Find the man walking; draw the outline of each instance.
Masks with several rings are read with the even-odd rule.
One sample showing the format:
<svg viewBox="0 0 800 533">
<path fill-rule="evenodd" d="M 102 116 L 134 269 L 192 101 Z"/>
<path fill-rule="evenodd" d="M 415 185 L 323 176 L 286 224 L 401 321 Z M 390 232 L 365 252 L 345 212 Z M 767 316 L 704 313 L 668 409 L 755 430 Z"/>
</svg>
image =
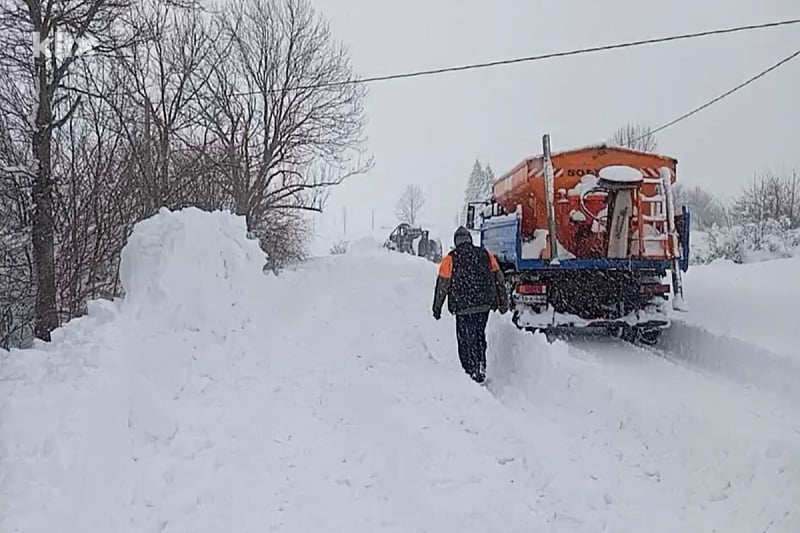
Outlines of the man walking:
<svg viewBox="0 0 800 533">
<path fill-rule="evenodd" d="M 487 346 L 485 332 L 490 311 L 497 310 L 503 314 L 508 311 L 508 297 L 502 272 L 495 257 L 484 248 L 473 245 L 471 233 L 465 227 L 459 227 L 454 234 L 455 249 L 446 255 L 441 262 L 434 294 L 433 315 L 436 320 L 441 319 L 441 311 L 446 297 L 448 301 L 448 309 L 456 318 L 456 330 L 459 357 L 464 371 L 476 382 L 483 383 L 485 379 L 486 355 Z"/>
</svg>

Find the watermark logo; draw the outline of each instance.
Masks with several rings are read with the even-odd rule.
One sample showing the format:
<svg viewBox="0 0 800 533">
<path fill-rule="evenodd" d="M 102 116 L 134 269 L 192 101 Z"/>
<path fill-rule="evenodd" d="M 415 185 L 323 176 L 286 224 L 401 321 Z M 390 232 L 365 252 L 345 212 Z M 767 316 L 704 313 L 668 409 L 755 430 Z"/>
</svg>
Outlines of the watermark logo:
<svg viewBox="0 0 800 533">
<path fill-rule="evenodd" d="M 88 54 L 94 50 L 98 44 L 95 38 L 87 37 L 76 38 L 72 35 L 66 32 L 60 32 L 54 31 L 51 35 L 43 37 L 39 32 L 32 32 L 32 37 L 33 53 L 35 58 L 43 57 L 49 59 L 54 57 L 61 60 L 69 58 Z"/>
</svg>

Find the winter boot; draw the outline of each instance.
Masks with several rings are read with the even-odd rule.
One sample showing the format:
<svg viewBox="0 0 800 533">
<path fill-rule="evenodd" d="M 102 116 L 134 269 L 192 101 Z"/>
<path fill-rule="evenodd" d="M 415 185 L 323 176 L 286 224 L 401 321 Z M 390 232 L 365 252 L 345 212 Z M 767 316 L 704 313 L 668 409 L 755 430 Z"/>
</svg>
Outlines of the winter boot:
<svg viewBox="0 0 800 533">
<path fill-rule="evenodd" d="M 485 365 L 479 364 L 477 368 L 471 374 L 471 378 L 476 382 L 480 384 L 484 383 L 486 379 L 485 370 Z"/>
</svg>

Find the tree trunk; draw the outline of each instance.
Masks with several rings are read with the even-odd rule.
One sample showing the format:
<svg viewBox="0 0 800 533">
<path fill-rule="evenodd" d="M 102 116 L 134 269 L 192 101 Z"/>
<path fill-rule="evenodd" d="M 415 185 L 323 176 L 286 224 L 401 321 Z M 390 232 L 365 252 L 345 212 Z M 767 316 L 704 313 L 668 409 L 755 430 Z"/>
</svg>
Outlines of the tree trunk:
<svg viewBox="0 0 800 533">
<path fill-rule="evenodd" d="M 38 104 L 36 112 L 35 128 L 32 140 L 32 149 L 36 159 L 37 168 L 33 190 L 34 216 L 32 228 L 33 253 L 36 284 L 35 324 L 34 333 L 37 338 L 50 342 L 50 334 L 58 325 L 58 317 L 56 305 L 56 294 L 54 256 L 54 233 L 53 188 L 51 172 L 52 107 L 48 82 L 46 59 L 40 55 L 36 59 L 36 73 L 38 85 Z"/>
</svg>

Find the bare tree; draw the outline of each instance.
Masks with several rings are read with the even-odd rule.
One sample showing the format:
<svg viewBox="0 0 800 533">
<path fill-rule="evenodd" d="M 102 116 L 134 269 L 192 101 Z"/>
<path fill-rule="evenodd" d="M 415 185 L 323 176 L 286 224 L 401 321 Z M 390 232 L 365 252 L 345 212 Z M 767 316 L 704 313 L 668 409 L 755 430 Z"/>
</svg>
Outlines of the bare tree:
<svg viewBox="0 0 800 533">
<path fill-rule="evenodd" d="M 767 221 L 774 221 L 782 223 L 792 228 L 800 227 L 800 176 L 796 170 L 790 175 L 781 176 L 768 172 L 755 176 L 751 184 L 742 190 L 734 205 L 734 217 L 738 222 L 762 224 Z"/>
<path fill-rule="evenodd" d="M 192 0 L 0 0 L 0 345 L 25 344 L 34 336 L 45 339 L 59 322 L 83 314 L 88 299 L 119 296 L 119 254 L 133 224 L 164 206 L 171 208 L 231 209 L 247 218 L 248 228 L 268 254 L 268 267 L 276 271 L 288 262 L 306 257 L 311 228 L 305 212 L 322 210 L 328 189 L 372 165 L 361 160 L 360 135 L 365 121 L 362 106 L 364 89 L 352 73 L 345 50 L 333 41 L 327 26 L 305 0 L 239 0 L 212 14 L 200 13 Z M 31 32 L 40 31 L 45 42 L 56 29 L 67 32 L 68 40 L 52 40 L 42 58 L 31 52 Z"/>
<path fill-rule="evenodd" d="M 328 189 L 351 176 L 368 170 L 373 162 L 362 160 L 361 135 L 365 122 L 363 107 L 364 87 L 356 82 L 346 50 L 332 39 L 328 25 L 320 18 L 307 0 L 233 0 L 218 17 L 220 29 L 217 49 L 208 60 L 203 100 L 196 110 L 214 147 L 208 154 L 208 160 L 226 193 L 230 196 L 236 213 L 245 216 L 248 228 L 265 242 L 274 242 L 281 236 L 274 234 L 290 220 L 301 224 L 296 212 L 323 210 Z M 295 231 L 288 239 L 299 238 Z"/>
<path fill-rule="evenodd" d="M 194 191 L 206 189 L 201 183 L 207 173 L 197 173 L 197 166 L 176 164 L 188 155 L 199 158 L 205 147 L 202 142 L 195 143 L 193 138 L 202 133 L 195 110 L 200 107 L 199 94 L 205 81 L 199 70 L 201 64 L 207 60 L 213 48 L 214 39 L 201 11 L 176 7 L 161 0 L 146 0 L 134 10 L 128 33 L 139 36 L 138 45 L 115 54 L 114 68 L 109 73 L 115 90 L 96 88 L 93 92 L 108 103 L 117 115 L 120 125 L 134 156 L 132 160 L 137 175 L 136 186 L 143 204 L 144 216 L 154 213 L 161 207 L 173 208 L 193 204 Z"/>
<path fill-rule="evenodd" d="M 787 196 L 788 206 L 788 216 L 794 227 L 800 227 L 800 172 L 797 170 L 793 170 L 791 177 L 786 179 Z"/>
<path fill-rule="evenodd" d="M 132 155 L 115 114 L 101 98 L 84 98 L 83 102 L 64 126 L 54 136 L 53 174 L 58 177 L 54 203 L 57 240 L 56 249 L 56 275 L 57 301 L 60 320 L 65 321 L 84 313 L 88 299 L 116 296 L 118 291 L 117 262 L 128 231 L 141 211 L 141 199 L 133 182 L 136 176 L 131 170 Z"/>
<path fill-rule="evenodd" d="M 704 229 L 709 228 L 715 225 L 720 226 L 726 225 L 729 222 L 727 210 L 721 201 L 715 196 L 701 187 L 697 186 L 690 188 L 681 184 L 676 184 L 673 190 L 675 201 L 678 206 L 686 205 L 691 208 L 693 225 L 700 229 Z"/>
<path fill-rule="evenodd" d="M 34 309 L 33 300 L 35 296 L 30 227 L 33 208 L 30 191 L 34 179 L 29 169 L 29 146 L 25 141 L 24 118 L 10 112 L 14 110 L 0 100 L 0 348 L 7 347 L 11 344 L 17 344 L 20 338 L 30 337 L 31 333 L 27 328 L 32 324 Z M 0 98 L 10 96 L 7 72 L 0 72 Z"/>
<path fill-rule="evenodd" d="M 408 185 L 404 192 L 398 201 L 395 213 L 399 221 L 413 226 L 416 224 L 418 216 L 425 202 L 423 193 L 420 187 L 416 185 Z"/>
<path fill-rule="evenodd" d="M 129 0 L 0 0 L 0 64 L 5 80 L 0 91 L 0 107 L 11 107 L 10 115 L 26 118 L 18 124 L 24 129 L 29 145 L 26 171 L 32 182 L 33 217 L 31 223 L 31 238 L 36 291 L 34 332 L 37 338 L 49 340 L 51 331 L 59 324 L 56 300 L 54 196 L 56 185 L 52 170 L 53 136 L 72 116 L 81 100 L 64 88 L 69 77 L 82 57 L 100 53 L 104 49 L 116 46 L 114 26 L 117 18 L 129 4 Z M 0 160 L 0 166 L 8 164 Z"/>
<path fill-rule="evenodd" d="M 648 126 L 633 124 L 629 124 L 620 128 L 613 133 L 610 139 L 610 144 L 644 152 L 654 152 L 657 148 L 657 140 L 651 128 Z"/>
</svg>

